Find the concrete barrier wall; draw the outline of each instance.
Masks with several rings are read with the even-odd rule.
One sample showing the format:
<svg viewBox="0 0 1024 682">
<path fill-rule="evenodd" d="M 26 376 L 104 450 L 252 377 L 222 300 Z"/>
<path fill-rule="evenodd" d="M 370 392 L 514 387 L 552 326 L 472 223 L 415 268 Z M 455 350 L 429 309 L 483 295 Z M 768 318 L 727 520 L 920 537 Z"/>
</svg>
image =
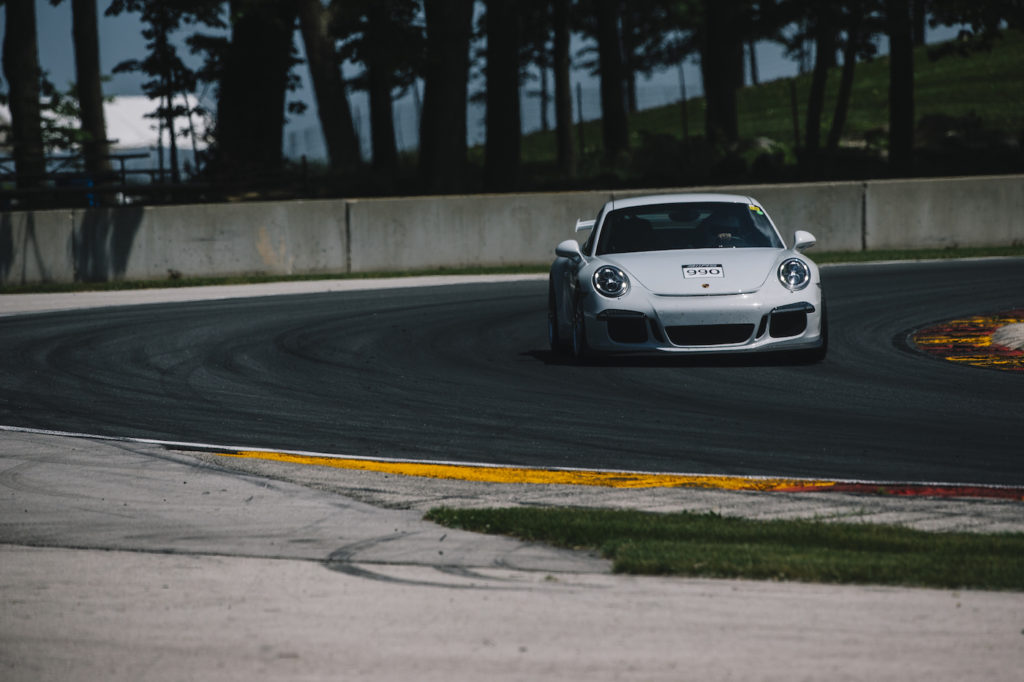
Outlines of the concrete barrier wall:
<svg viewBox="0 0 1024 682">
<path fill-rule="evenodd" d="M 1024 245 L 1024 175 L 994 177 L 667 189 L 620 192 L 591 192 L 243 203 L 2 213 L 0 217 L 0 284 L 122 280 L 155 280 L 182 277 L 252 274 L 325 274 L 550 263 L 557 242 L 583 236 L 573 232 L 576 218 L 593 218 L 608 198 L 683 191 L 719 191 L 752 195 L 765 206 L 788 242 L 797 228 L 810 231 L 818 238 L 818 250 L 853 251 L 881 249 Z"/>
<path fill-rule="evenodd" d="M 349 225 L 351 240 L 351 272 L 402 270 L 424 268 L 534 264 L 553 260 L 553 248 L 560 241 L 577 236 L 574 229 L 577 218 L 586 216 L 593 217 L 611 194 L 598 192 L 575 192 L 525 195 L 491 195 L 368 200 L 349 201 Z"/>
<path fill-rule="evenodd" d="M 1024 244 L 1024 176 L 997 176 L 993 177 L 870 182 L 866 188 L 866 249 L 941 248 L 975 246 L 996 246 Z"/>
<path fill-rule="evenodd" d="M 180 277 L 223 276 L 243 274 L 298 274 L 337 273 L 346 271 L 347 233 L 344 201 L 294 201 L 288 202 L 142 207 L 6 213 L 0 215 L 0 284 L 52 282 L 170 279 Z"/>
<path fill-rule="evenodd" d="M 62 211 L 43 211 L 39 212 L 17 212 L 0 214 L 0 284 L 19 283 L 32 283 L 54 281 L 74 281 L 72 240 L 73 228 L 70 212 Z"/>
<path fill-rule="evenodd" d="M 815 235 L 820 249 L 832 251 L 862 251 L 864 183 L 832 183 L 757 185 L 693 188 L 686 191 L 724 192 L 751 196 L 762 204 L 788 243 L 792 243 L 793 233 L 797 230 L 806 230 Z M 648 192 L 637 192 L 629 195 L 641 195 Z"/>
<path fill-rule="evenodd" d="M 344 269 L 347 247 L 344 203 L 336 201 L 294 201 L 280 202 L 149 207 L 144 209 L 134 239 L 131 258 L 110 274 L 110 278 L 139 279 L 261 273 L 280 275 L 340 272 Z M 79 225 L 86 220 L 79 217 Z"/>
</svg>

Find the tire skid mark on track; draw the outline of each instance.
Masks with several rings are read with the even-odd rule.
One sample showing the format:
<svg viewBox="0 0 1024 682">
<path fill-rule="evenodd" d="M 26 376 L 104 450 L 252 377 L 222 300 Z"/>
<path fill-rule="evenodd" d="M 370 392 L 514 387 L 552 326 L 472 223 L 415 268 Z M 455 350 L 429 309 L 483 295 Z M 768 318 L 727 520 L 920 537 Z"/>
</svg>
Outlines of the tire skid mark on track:
<svg viewBox="0 0 1024 682">
<path fill-rule="evenodd" d="M 818 366 L 798 366 L 766 359 L 614 362 L 579 368 L 543 352 L 544 282 L 281 297 L 162 305 L 0 320 L 4 361 L 0 370 L 0 422 L 91 433 L 220 444 L 227 452 L 259 449 L 296 453 L 338 453 L 377 458 L 546 469 L 570 468 L 839 481 L 949 482 L 951 486 L 1024 486 L 1024 461 L 1020 457 L 1020 375 L 1012 372 L 970 372 L 912 351 L 907 329 L 972 313 L 1020 309 L 1024 259 L 980 263 L 904 264 L 827 270 L 836 351 Z"/>
</svg>

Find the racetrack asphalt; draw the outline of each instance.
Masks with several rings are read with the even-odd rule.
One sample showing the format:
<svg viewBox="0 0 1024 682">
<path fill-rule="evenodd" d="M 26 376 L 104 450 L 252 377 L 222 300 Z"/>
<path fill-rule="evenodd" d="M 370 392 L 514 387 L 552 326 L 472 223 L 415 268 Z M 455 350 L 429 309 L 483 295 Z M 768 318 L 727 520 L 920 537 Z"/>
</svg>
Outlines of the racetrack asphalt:
<svg viewBox="0 0 1024 682">
<path fill-rule="evenodd" d="M 947 364 L 909 349 L 908 336 L 914 329 L 962 314 L 1011 309 L 1024 298 L 1024 260 L 995 260 L 830 267 L 822 270 L 831 321 L 831 351 L 821 365 L 795 365 L 779 357 L 617 359 L 581 368 L 545 349 L 545 284 L 542 277 L 444 287 L 425 281 L 401 288 L 114 307 L 0 318 L 0 424 L 73 432 L 203 443 L 251 449 L 546 468 L 565 467 L 675 473 L 1024 486 L 1024 460 L 1020 456 L 1020 416 L 1024 398 L 1019 375 Z"/>
<path fill-rule="evenodd" d="M 1018 594 L 610 576 L 605 562 L 588 556 L 438 528 L 419 519 L 420 510 L 436 505 L 569 504 L 714 511 L 760 517 L 816 517 L 895 522 L 917 527 L 1021 531 L 1024 521 L 1020 501 L 908 499 L 855 495 L 797 495 L 686 489 L 629 490 L 441 481 L 250 459 L 131 441 L 86 439 L 36 432 L 0 431 L 0 564 L 4 566 L 0 595 L 0 667 L 4 679 L 535 679 L 774 679 L 1011 680 L 1019 671 L 1024 604 Z M 18 357 L 34 369 L 8 385 L 47 410 L 38 393 L 61 386 L 60 372 L 72 373 L 83 386 L 92 369 L 76 364 L 75 343 L 103 354 L 116 336 L 142 326 L 147 361 L 184 359 L 188 372 L 169 362 L 166 395 L 201 401 L 214 422 L 219 406 L 203 401 L 202 391 L 226 379 L 178 354 L 186 350 L 165 338 L 175 328 L 145 316 L 113 324 L 114 334 L 72 335 L 74 344 L 19 345 Z M 85 394 L 76 410 L 56 399 L 48 409 L 80 420 L 69 429 L 95 433 L 130 421 L 125 405 L 99 393 Z M 911 354 L 892 336 L 888 346 L 916 368 L 893 380 L 904 381 L 925 367 L 946 373 L 946 393 L 967 390 L 971 409 L 990 404 L 969 380 L 999 372 L 951 366 Z M 884 332 L 967 312 L 967 302 L 951 295 L 946 306 L 922 306 L 909 321 L 893 309 L 875 324 Z M 814 367 L 684 364 L 669 371 L 812 371 Z M 1016 448 L 1003 457 L 977 459 L 981 467 L 1010 468 L 1020 454 L 1017 420 L 997 432 Z M 239 333 L 231 350 L 204 354 L 252 378 Z M 540 361 L 551 372 L 653 371 L 643 363 L 581 368 Z M 840 327 L 840 346 L 862 359 L 888 355 L 855 348 L 870 333 Z M 1019 407 L 1019 385 L 992 379 L 1000 400 Z M 145 376 L 139 357 L 120 355 L 125 373 Z M 499 341 L 508 330 L 477 322 L 482 338 Z M 193 329 L 174 307 L 163 310 L 184 329 Z M 273 433 L 258 414 L 253 436 Z M 1012 292 L 983 302 L 997 307 L 1013 298 Z M 110 363 L 103 362 L 98 373 L 111 386 Z M 416 353 L 386 378 L 415 366 Z M 0 313 L 9 312 L 9 297 L 0 297 Z M 360 336 L 349 315 L 348 338 Z M 0 325 L 0 342 L 8 342 L 7 326 Z M 801 431 L 798 413 L 788 431 Z M 257 319 L 265 309 L 245 307 Z M 530 281 L 509 284 L 530 290 Z M 69 305 L 53 297 L 46 305 Z"/>
</svg>

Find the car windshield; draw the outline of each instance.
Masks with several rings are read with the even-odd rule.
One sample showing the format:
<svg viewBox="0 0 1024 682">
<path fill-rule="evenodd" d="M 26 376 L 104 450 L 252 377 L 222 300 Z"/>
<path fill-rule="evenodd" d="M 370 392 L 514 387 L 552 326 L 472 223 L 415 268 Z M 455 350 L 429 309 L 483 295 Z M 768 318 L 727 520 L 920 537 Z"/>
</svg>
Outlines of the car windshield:
<svg viewBox="0 0 1024 682">
<path fill-rule="evenodd" d="M 637 206 L 610 211 L 600 229 L 596 255 L 667 250 L 711 248 L 783 248 L 779 237 L 761 208 L 744 203 L 724 202 L 690 202 Z"/>
</svg>

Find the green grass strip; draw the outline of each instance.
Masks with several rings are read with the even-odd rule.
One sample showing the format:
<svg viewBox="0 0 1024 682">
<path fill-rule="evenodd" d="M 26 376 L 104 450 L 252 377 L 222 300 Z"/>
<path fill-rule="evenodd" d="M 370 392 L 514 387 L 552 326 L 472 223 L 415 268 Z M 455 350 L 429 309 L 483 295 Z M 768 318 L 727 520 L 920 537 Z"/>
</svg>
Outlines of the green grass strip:
<svg viewBox="0 0 1024 682">
<path fill-rule="evenodd" d="M 413 270 L 350 273 L 326 273 L 295 275 L 269 275 L 257 274 L 226 277 L 172 278 L 157 280 L 60 283 L 56 282 L 0 286 L 0 294 L 39 293 L 58 293 L 92 291 L 106 291 L 248 284 L 276 282 L 346 279 L 367 279 L 443 275 L 542 274 L 548 272 L 549 264 L 492 267 L 441 268 Z M 809 252 L 808 256 L 818 264 L 885 261 L 1024 256 L 1024 245 L 1019 246 L 852 252 Z"/>
<path fill-rule="evenodd" d="M 547 272 L 549 266 L 533 265 L 511 265 L 513 266 L 444 268 L 348 273 L 326 273 L 291 275 L 252 274 L 221 277 L 168 278 L 159 280 L 87 282 L 64 283 L 55 282 L 19 285 L 0 286 L 0 294 L 28 293 L 55 293 L 89 291 L 136 290 L 140 289 L 272 283 L 277 282 L 396 278 L 422 276 L 515 274 L 533 274 Z"/>
<path fill-rule="evenodd" d="M 808 257 L 818 264 L 929 260 L 937 260 L 967 258 L 1010 257 L 1024 256 L 1024 245 L 1016 245 L 1001 247 L 974 247 L 906 250 L 887 250 L 844 252 L 816 252 L 812 249 L 807 252 Z"/>
<path fill-rule="evenodd" d="M 927 532 L 887 525 L 836 523 L 802 520 L 759 521 L 708 514 L 683 513 L 661 514 L 635 511 L 555 508 L 452 509 L 443 507 L 430 510 L 425 518 L 449 527 L 519 538 L 568 548 L 595 550 L 613 562 L 613 570 L 620 573 L 781 580 L 812 582 L 893 585 L 955 589 L 1024 590 L 1024 533 L 998 534 Z"/>
</svg>

